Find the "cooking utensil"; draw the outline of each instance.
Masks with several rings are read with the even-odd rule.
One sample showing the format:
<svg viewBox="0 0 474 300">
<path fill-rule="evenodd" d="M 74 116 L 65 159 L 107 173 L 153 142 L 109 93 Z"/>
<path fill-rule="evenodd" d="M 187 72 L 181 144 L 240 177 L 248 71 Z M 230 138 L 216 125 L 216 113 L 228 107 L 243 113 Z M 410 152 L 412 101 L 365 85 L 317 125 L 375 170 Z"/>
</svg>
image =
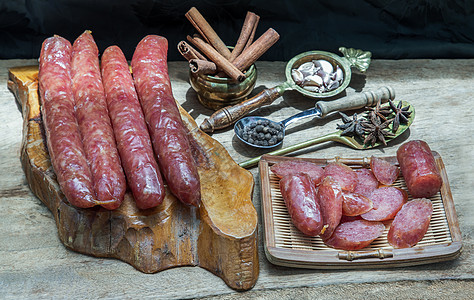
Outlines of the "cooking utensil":
<svg viewBox="0 0 474 300">
<path fill-rule="evenodd" d="M 254 122 L 266 120 L 270 123 L 274 124 L 274 128 L 281 128 L 284 139 L 285 133 L 285 128 L 292 123 L 304 118 L 306 118 L 314 116 L 320 118 L 324 117 L 328 114 L 335 111 L 342 111 L 362 108 L 368 106 L 374 106 L 380 99 L 382 103 L 386 103 L 390 99 L 395 99 L 395 92 L 392 87 L 387 86 L 374 91 L 370 91 L 359 93 L 349 97 L 340 98 L 340 99 L 328 102 L 321 101 L 317 102 L 314 108 L 308 109 L 279 122 L 272 121 L 266 118 L 253 116 L 243 118 L 236 122 L 234 128 L 234 132 L 241 141 L 251 146 L 259 148 L 272 148 L 280 145 L 283 141 L 283 138 L 276 144 L 267 146 L 259 145 L 249 142 L 243 138 L 244 128 Z"/>
<path fill-rule="evenodd" d="M 375 143 L 374 145 L 364 144 L 361 139 L 348 136 L 341 136 L 342 131 L 338 131 L 303 142 L 288 147 L 282 148 L 265 154 L 272 155 L 283 155 L 315 145 L 325 142 L 332 141 L 336 142 L 341 143 L 355 149 L 363 150 L 367 149 L 371 149 L 383 145 L 379 142 Z M 412 124 L 415 117 L 415 112 L 414 107 L 407 102 L 402 100 L 403 106 L 410 105 L 410 109 L 411 115 L 409 116 L 407 124 L 400 124 L 398 130 L 394 134 L 396 135 L 392 138 L 387 138 L 387 143 L 395 139 L 406 131 L 410 126 Z M 259 162 L 261 156 L 251 159 L 238 164 L 242 167 L 245 168 L 253 166 Z M 392 126 L 391 124 L 388 128 L 391 130 Z"/>
<path fill-rule="evenodd" d="M 224 107 L 215 112 L 208 118 L 204 120 L 200 127 L 205 132 L 212 132 L 217 129 L 221 129 L 231 125 L 241 118 L 257 108 L 261 106 L 270 104 L 288 90 L 295 90 L 307 97 L 314 99 L 320 99 L 332 97 L 344 91 L 350 83 L 351 77 L 351 67 L 357 67 L 361 72 L 365 72 L 370 64 L 371 56 L 370 52 L 356 49 L 340 47 L 339 50 L 344 54 L 344 58 L 326 51 L 310 51 L 302 53 L 292 58 L 287 64 L 285 72 L 287 81 L 275 87 L 263 91 L 253 97 L 233 106 Z M 331 63 L 334 67 L 339 66 L 343 72 L 343 82 L 337 89 L 322 93 L 308 91 L 295 83 L 291 75 L 291 71 L 306 62 L 320 59 L 326 60 Z"/>
</svg>

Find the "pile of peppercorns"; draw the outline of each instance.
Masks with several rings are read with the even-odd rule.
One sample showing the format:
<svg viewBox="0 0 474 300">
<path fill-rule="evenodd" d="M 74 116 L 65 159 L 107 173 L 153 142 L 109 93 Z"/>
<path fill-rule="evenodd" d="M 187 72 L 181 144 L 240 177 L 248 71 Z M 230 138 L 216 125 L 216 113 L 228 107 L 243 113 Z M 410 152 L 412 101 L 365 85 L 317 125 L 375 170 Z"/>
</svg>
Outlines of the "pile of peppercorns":
<svg viewBox="0 0 474 300">
<path fill-rule="evenodd" d="M 278 123 L 274 123 L 267 120 L 258 120 L 250 123 L 244 127 L 241 135 L 242 139 L 251 144 L 259 146 L 273 146 L 279 143 L 283 138 L 283 127 Z"/>
</svg>

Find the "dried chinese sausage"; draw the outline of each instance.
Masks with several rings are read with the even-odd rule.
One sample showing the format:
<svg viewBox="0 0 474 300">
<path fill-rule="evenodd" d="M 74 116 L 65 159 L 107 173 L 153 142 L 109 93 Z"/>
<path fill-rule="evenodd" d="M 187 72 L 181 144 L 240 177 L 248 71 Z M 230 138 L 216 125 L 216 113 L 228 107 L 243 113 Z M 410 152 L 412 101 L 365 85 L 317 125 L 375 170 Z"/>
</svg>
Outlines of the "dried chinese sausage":
<svg viewBox="0 0 474 300">
<path fill-rule="evenodd" d="M 75 105 L 72 87 L 71 70 L 71 64 L 72 46 L 69 41 L 59 36 L 54 36 L 44 40 L 39 57 L 39 65 L 38 82 L 42 116 L 47 141 L 47 145 L 52 164 L 58 183 L 68 202 L 77 207 L 84 208 L 94 207 L 97 203 L 96 196 L 93 188 L 92 175 L 88 165 L 82 142 L 80 130 L 75 115 Z"/>
<path fill-rule="evenodd" d="M 314 184 L 319 184 L 322 178 L 324 171 L 322 167 L 313 163 L 305 161 L 285 161 L 274 164 L 270 169 L 274 174 L 280 178 L 290 174 L 303 173 L 307 174 L 313 180 Z"/>
<path fill-rule="evenodd" d="M 398 212 L 393 221 L 389 230 L 387 237 L 389 244 L 396 248 L 406 248 L 414 246 L 421 240 L 422 240 L 428 229 L 433 210 L 431 201 L 424 198 L 422 199 L 415 199 L 403 205 L 402 209 Z"/>
<path fill-rule="evenodd" d="M 370 199 L 362 195 L 355 193 L 343 193 L 342 214 L 348 216 L 355 216 L 363 214 L 369 211 L 373 208 L 373 204 Z"/>
<path fill-rule="evenodd" d="M 343 191 L 353 192 L 357 184 L 357 176 L 354 170 L 348 166 L 342 163 L 336 162 L 332 162 L 327 165 L 324 169 L 324 177 L 330 176 L 339 183 L 340 186 Z"/>
<path fill-rule="evenodd" d="M 379 182 L 385 185 L 391 185 L 397 179 L 399 174 L 399 170 L 398 166 L 394 165 L 387 161 L 383 159 L 372 156 L 370 164 L 372 172 Z"/>
<path fill-rule="evenodd" d="M 323 224 L 327 227 L 321 236 L 321 238 L 325 239 L 330 237 L 332 233 L 339 223 L 342 216 L 342 191 L 340 185 L 332 177 L 328 176 L 323 179 L 320 184 L 318 189 L 317 196 L 318 201 L 321 208 L 323 219 Z"/>
<path fill-rule="evenodd" d="M 408 197 L 407 193 L 403 190 L 395 187 L 388 186 L 384 186 L 375 190 L 371 195 L 370 198 L 373 204 L 373 209 L 366 213 L 361 215 L 363 219 L 371 221 L 383 221 L 393 219 L 397 213 L 401 208 L 403 204 L 407 202 Z"/>
<path fill-rule="evenodd" d="M 101 73 L 98 55 L 98 49 L 91 32 L 86 30 L 75 41 L 72 47 L 71 68 L 71 75 L 75 104 L 75 114 L 80 130 L 85 154 L 91 171 L 93 186 L 99 204 L 103 207 L 110 210 L 118 208 L 123 201 L 126 189 L 126 180 L 119 155 L 107 105 Z"/>
<path fill-rule="evenodd" d="M 436 194 L 440 190 L 442 183 L 442 179 L 436 165 L 435 159 L 428 144 L 421 140 L 413 140 L 401 145 L 397 151 L 397 158 L 409 192 L 414 198 L 430 197 Z"/>
<path fill-rule="evenodd" d="M 360 169 L 356 169 L 355 172 L 357 176 L 357 184 L 353 192 L 364 196 L 369 197 L 374 190 L 378 187 L 378 181 L 371 170 L 366 168 L 362 168 Z"/>
<path fill-rule="evenodd" d="M 365 220 L 356 220 L 354 221 L 346 222 L 339 224 L 330 238 L 324 241 L 327 246 L 338 249 L 347 250 L 358 250 L 366 247 L 372 243 L 376 239 L 381 236 L 385 228 L 384 224 L 380 222 L 373 222 Z"/>
<path fill-rule="evenodd" d="M 280 190 L 293 224 L 303 233 L 310 236 L 317 236 L 321 231 L 323 227 L 323 221 L 320 208 L 316 198 L 316 192 L 314 184 L 308 175 L 300 173 L 298 174 L 290 174 L 284 177 L 280 181 Z"/>
</svg>

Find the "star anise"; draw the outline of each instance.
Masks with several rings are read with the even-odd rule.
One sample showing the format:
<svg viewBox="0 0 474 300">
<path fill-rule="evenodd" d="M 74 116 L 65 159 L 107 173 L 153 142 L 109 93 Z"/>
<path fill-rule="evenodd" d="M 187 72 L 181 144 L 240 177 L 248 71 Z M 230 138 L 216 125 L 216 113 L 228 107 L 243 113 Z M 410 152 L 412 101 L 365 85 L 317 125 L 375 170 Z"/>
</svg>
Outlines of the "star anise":
<svg viewBox="0 0 474 300">
<path fill-rule="evenodd" d="M 364 144 L 368 144 L 372 146 L 379 140 L 383 145 L 387 145 L 385 137 L 394 137 L 396 135 L 386 130 L 386 129 L 393 120 L 389 119 L 382 123 L 379 118 L 375 117 L 371 117 L 370 122 L 365 122 L 361 125 L 365 128 L 364 129 L 368 134 L 364 140 Z"/>
<path fill-rule="evenodd" d="M 375 118 L 379 118 L 381 122 L 383 121 L 387 121 L 387 117 L 392 113 L 391 109 L 388 107 L 381 107 L 382 102 L 380 98 L 377 102 L 375 107 L 367 107 L 368 110 L 367 117 L 370 120 L 375 117 Z"/>
<path fill-rule="evenodd" d="M 357 136 L 362 137 L 364 134 L 364 129 L 362 126 L 363 120 L 359 119 L 357 113 L 353 114 L 352 119 L 348 116 L 342 112 L 339 112 L 342 118 L 342 121 L 345 123 L 341 125 L 337 124 L 337 129 L 342 130 L 344 131 L 340 135 Z"/>
<path fill-rule="evenodd" d="M 395 116 L 393 120 L 392 132 L 396 132 L 398 129 L 400 124 L 404 124 L 408 123 L 408 119 L 411 115 L 411 111 L 409 111 L 410 107 L 410 105 L 406 106 L 407 107 L 402 107 L 402 101 L 399 101 L 398 105 L 396 107 L 392 100 L 389 99 L 389 103 L 390 107 L 395 114 Z"/>
</svg>

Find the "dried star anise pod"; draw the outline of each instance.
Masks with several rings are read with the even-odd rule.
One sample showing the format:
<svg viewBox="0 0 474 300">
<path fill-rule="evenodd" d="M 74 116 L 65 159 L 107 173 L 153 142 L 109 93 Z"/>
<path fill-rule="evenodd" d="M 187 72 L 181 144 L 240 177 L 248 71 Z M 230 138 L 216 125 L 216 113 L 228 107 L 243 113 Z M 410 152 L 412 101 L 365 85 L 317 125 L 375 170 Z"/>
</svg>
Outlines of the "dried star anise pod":
<svg viewBox="0 0 474 300">
<path fill-rule="evenodd" d="M 367 107 L 368 111 L 369 110 L 367 114 L 367 118 L 370 120 L 374 118 L 379 118 L 381 122 L 383 121 L 387 121 L 387 117 L 392 113 L 392 110 L 388 107 L 381 107 L 381 100 L 380 98 L 377 102 L 375 107 Z"/>
<path fill-rule="evenodd" d="M 390 107 L 395 114 L 395 116 L 393 120 L 392 132 L 396 132 L 398 129 L 400 124 L 404 124 L 408 123 L 408 119 L 411 115 L 411 111 L 409 111 L 410 107 L 410 105 L 406 106 L 407 107 L 402 107 L 402 101 L 400 101 L 396 107 L 393 101 L 389 99 L 389 103 Z"/>
<path fill-rule="evenodd" d="M 385 130 L 393 120 L 389 119 L 382 123 L 379 118 L 375 117 L 371 117 L 370 122 L 361 123 L 364 129 L 368 134 L 364 140 L 364 144 L 369 144 L 372 146 L 378 141 L 385 145 L 387 145 L 385 137 L 395 137 L 395 134 Z"/>
<path fill-rule="evenodd" d="M 357 136 L 362 137 L 364 134 L 364 129 L 362 126 L 363 120 L 359 119 L 357 113 L 353 114 L 352 119 L 342 112 L 338 112 L 341 116 L 344 123 L 344 124 L 341 125 L 337 124 L 337 129 L 342 130 L 344 131 L 340 135 Z"/>
</svg>

